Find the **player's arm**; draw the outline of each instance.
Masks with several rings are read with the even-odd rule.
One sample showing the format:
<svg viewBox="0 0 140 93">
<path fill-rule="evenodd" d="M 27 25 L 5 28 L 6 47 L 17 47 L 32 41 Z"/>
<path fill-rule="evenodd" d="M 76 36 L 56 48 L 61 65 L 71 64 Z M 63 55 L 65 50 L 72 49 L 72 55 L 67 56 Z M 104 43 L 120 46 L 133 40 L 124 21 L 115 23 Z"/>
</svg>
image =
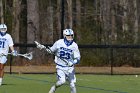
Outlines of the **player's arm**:
<svg viewBox="0 0 140 93">
<path fill-rule="evenodd" d="M 81 56 L 80 55 L 79 49 L 78 49 L 74 51 L 73 56 L 74 54 L 74 58 L 73 62 L 74 64 L 78 64 L 80 61 Z"/>
<path fill-rule="evenodd" d="M 74 65 L 79 63 L 80 61 L 80 57 L 75 58 L 73 61 L 68 61 L 67 64 L 68 62 L 68 66 L 72 67 Z"/>
<path fill-rule="evenodd" d="M 12 46 L 10 46 L 10 50 L 13 51 L 14 51 L 14 47 Z"/>
<path fill-rule="evenodd" d="M 72 66 L 79 63 L 80 61 L 81 55 L 80 57 L 80 52 L 77 45 L 76 47 L 75 45 L 75 50 L 73 52 L 73 60 L 69 62 L 69 66 Z"/>
<path fill-rule="evenodd" d="M 10 41 L 8 41 L 9 47 L 13 56 L 17 56 L 17 52 L 14 48 L 13 40 L 11 36 L 10 35 L 8 40 Z"/>
<path fill-rule="evenodd" d="M 80 53 L 79 49 L 77 44 L 76 43 L 74 54 L 73 52 L 74 57 L 74 61 L 77 63 L 81 62 L 80 61 L 81 56 Z"/>
<path fill-rule="evenodd" d="M 10 48 L 12 52 L 10 53 L 14 56 L 17 56 L 17 51 L 13 49 L 15 48 L 12 46 L 10 46 Z"/>
<path fill-rule="evenodd" d="M 54 52 L 57 50 L 57 44 L 58 46 L 57 41 L 52 45 L 54 46 L 50 47 L 50 49 L 53 53 Z"/>
</svg>

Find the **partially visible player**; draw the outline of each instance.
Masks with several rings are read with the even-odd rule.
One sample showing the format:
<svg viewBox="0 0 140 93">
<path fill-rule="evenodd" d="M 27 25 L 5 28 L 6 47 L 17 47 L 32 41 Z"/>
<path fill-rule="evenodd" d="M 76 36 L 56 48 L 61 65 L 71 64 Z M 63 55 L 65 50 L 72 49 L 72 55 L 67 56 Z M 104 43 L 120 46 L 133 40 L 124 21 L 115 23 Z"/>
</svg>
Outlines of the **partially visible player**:
<svg viewBox="0 0 140 93">
<path fill-rule="evenodd" d="M 64 39 L 61 39 L 55 42 L 51 48 L 50 46 L 51 51 L 55 53 L 56 55 L 60 57 L 61 58 L 59 58 L 55 56 L 55 60 L 57 72 L 57 79 L 58 79 L 56 83 L 52 86 L 49 92 L 50 93 L 55 93 L 56 89 L 61 86 L 66 82 L 67 79 L 70 85 L 71 93 L 76 93 L 76 85 L 75 87 L 76 80 L 74 68 L 74 65 L 80 62 L 80 51 L 79 53 L 78 45 L 75 43 L 73 39 L 74 39 L 74 33 L 72 29 L 66 29 L 62 31 L 64 32 L 63 33 Z M 60 59 L 64 59 L 67 60 L 68 64 L 67 64 L 62 60 Z"/>
<path fill-rule="evenodd" d="M 17 53 L 14 49 L 13 44 L 14 46 L 13 41 L 11 35 L 7 33 L 7 26 L 5 24 L 1 24 L 0 27 L 0 54 L 2 54 L 7 55 L 9 51 L 9 47 L 11 49 L 12 53 L 13 56 L 17 56 Z M 0 87 L 2 85 L 2 81 L 4 74 L 4 64 L 5 64 L 7 60 L 7 56 L 1 56 L 0 59 Z"/>
</svg>

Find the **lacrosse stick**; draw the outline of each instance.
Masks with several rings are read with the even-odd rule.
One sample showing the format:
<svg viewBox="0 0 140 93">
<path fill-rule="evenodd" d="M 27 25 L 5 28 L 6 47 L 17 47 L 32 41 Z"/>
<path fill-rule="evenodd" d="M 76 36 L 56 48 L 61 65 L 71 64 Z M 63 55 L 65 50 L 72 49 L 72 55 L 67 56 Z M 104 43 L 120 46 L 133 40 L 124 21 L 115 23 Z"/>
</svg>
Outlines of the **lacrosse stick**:
<svg viewBox="0 0 140 93">
<path fill-rule="evenodd" d="M 21 56 L 30 60 L 33 58 L 32 52 L 24 54 L 17 54 L 17 56 Z M 5 56 L 7 55 L 4 54 L 0 54 L 0 57 Z M 12 53 L 8 53 L 8 55 L 12 55 Z"/>
<path fill-rule="evenodd" d="M 68 61 L 65 59 L 63 59 L 55 54 L 56 53 L 52 52 L 49 46 L 45 47 L 46 46 L 42 45 L 36 41 L 34 41 L 37 46 L 37 48 L 41 49 L 39 50 L 44 49 L 46 49 L 44 50 L 51 54 L 57 57 L 66 63 L 66 65 L 69 65 Z"/>
<path fill-rule="evenodd" d="M 5 56 L 7 56 L 2 53 L 1 55 L 0 53 L 0 57 Z"/>
</svg>

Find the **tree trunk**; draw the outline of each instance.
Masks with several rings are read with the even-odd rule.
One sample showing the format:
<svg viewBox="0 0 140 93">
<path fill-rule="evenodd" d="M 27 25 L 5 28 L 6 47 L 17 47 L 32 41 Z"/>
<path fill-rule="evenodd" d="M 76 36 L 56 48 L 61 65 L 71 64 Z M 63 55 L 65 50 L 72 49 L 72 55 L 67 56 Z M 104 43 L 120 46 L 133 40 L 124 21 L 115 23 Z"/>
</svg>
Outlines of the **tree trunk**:
<svg viewBox="0 0 140 93">
<path fill-rule="evenodd" d="M 20 8 L 21 4 L 21 1 L 23 0 L 13 0 L 13 15 L 12 28 L 12 35 L 14 39 L 15 44 L 16 43 L 19 43 L 20 42 L 19 39 L 20 25 L 20 18 L 21 6 Z"/>
<path fill-rule="evenodd" d="M 55 35 L 56 39 L 55 37 L 54 40 L 55 42 L 56 40 L 61 38 L 61 24 L 62 26 L 61 21 L 61 16 L 60 18 L 61 14 L 61 6 L 60 8 L 61 4 L 61 0 L 57 0 L 57 4 L 56 15 L 56 28 Z"/>
<path fill-rule="evenodd" d="M 40 38 L 39 23 L 39 9 L 38 0 L 27 0 L 27 43 L 29 44 L 30 43 L 34 43 L 35 40 L 40 42 Z M 41 57 L 40 59 L 41 54 L 39 50 L 37 48 L 36 50 L 32 48 L 29 49 L 28 47 L 28 50 L 29 52 L 34 51 L 34 60 L 35 60 L 37 64 L 41 64 L 38 62 L 41 62 Z"/>
<path fill-rule="evenodd" d="M 13 15 L 12 28 L 12 35 L 14 43 L 20 43 L 19 37 L 20 31 L 20 18 L 21 8 L 21 4 L 22 0 L 13 0 L 13 9 L 12 13 Z M 20 60 L 21 59 L 17 57 L 17 58 L 14 59 L 14 63 L 19 64 L 17 65 L 21 65 L 22 64 Z M 19 53 L 20 48 L 16 48 L 16 49 Z"/>
<path fill-rule="evenodd" d="M 67 18 L 68 16 L 68 20 L 67 23 L 68 21 L 67 26 L 68 28 L 72 28 L 73 24 L 72 23 L 72 0 L 67 0 L 68 9 L 68 13 Z"/>
<path fill-rule="evenodd" d="M 109 34 L 111 30 L 111 23 L 110 25 L 111 21 L 110 18 L 111 20 L 111 10 L 110 12 L 111 6 L 111 1 L 109 0 L 100 0 L 100 7 L 101 5 L 100 10 L 100 14 L 101 24 L 104 30 L 104 34 L 102 38 L 104 38 L 101 40 L 103 40 L 105 44 L 109 44 L 110 42 L 110 36 L 112 35 Z M 101 36 L 96 36 L 99 37 Z"/>
<path fill-rule="evenodd" d="M 41 42 L 43 43 L 52 44 L 53 42 L 53 8 L 51 4 L 53 2 L 50 0 L 46 3 L 46 0 L 43 0 L 38 2 L 40 2 L 40 10 L 42 11 L 39 11 L 40 13 L 39 12 L 40 16 L 40 28 Z"/>
<path fill-rule="evenodd" d="M 139 31 L 138 27 L 139 23 L 138 22 L 139 18 L 138 20 L 138 13 L 137 4 L 137 0 L 133 0 L 134 6 L 134 19 L 135 17 L 134 22 L 134 44 L 137 44 L 138 42 L 138 37 L 139 39 L 138 34 L 138 29 Z"/>
<path fill-rule="evenodd" d="M 2 0 L 0 0 L 0 13 L 1 23 L 4 23 L 4 17 L 3 8 L 3 4 Z"/>
<path fill-rule="evenodd" d="M 40 41 L 39 26 L 39 13 L 38 0 L 27 0 L 27 25 L 28 25 L 27 29 L 28 33 L 27 31 L 28 39 L 27 37 L 28 43 L 33 43 L 34 41 L 35 40 Z"/>
<path fill-rule="evenodd" d="M 128 31 L 128 25 L 127 21 L 128 17 L 127 19 L 128 13 L 127 14 L 128 6 L 127 8 L 128 4 L 127 0 L 122 0 L 121 2 L 123 9 L 123 15 L 124 13 L 122 21 L 123 26 L 122 24 L 123 33 L 124 35 L 123 36 L 124 40 L 126 37 L 125 33 L 129 32 Z"/>
<path fill-rule="evenodd" d="M 47 30 L 47 35 L 48 39 L 47 37 L 47 43 L 52 44 L 53 42 L 53 38 L 56 38 L 54 37 L 53 36 L 53 7 L 50 5 L 47 9 L 48 16 L 47 17 L 47 28 L 48 32 Z M 46 37 L 46 36 L 45 35 L 45 37 Z"/>
<path fill-rule="evenodd" d="M 112 2 L 111 7 L 111 36 L 110 34 L 111 38 L 110 36 L 111 44 L 115 44 L 115 40 L 117 39 L 117 35 L 115 31 L 116 27 L 115 29 L 116 25 L 115 18 L 115 4 L 116 3 Z"/>
<path fill-rule="evenodd" d="M 20 28 L 19 33 L 20 31 L 19 38 L 19 43 L 26 44 L 27 42 L 27 9 L 26 4 L 27 6 L 27 1 L 26 0 L 22 0 L 21 6 L 19 7 L 21 7 L 20 20 Z M 18 47 L 20 48 L 19 53 L 23 54 L 27 52 L 27 49 L 30 47 Z M 25 61 L 29 61 L 24 58 L 21 58 L 20 61 L 20 62 L 23 64 L 21 65 L 26 64 L 29 63 Z"/>
<path fill-rule="evenodd" d="M 80 31 L 81 23 L 81 4 L 80 0 L 76 0 L 76 30 L 75 28 L 76 32 L 77 42 L 80 41 L 81 35 Z"/>
<path fill-rule="evenodd" d="M 105 41 L 105 38 L 104 37 L 107 37 L 101 34 L 101 25 L 103 25 L 103 24 L 101 24 L 102 19 L 103 20 L 103 16 L 102 16 L 102 8 L 103 6 L 101 6 L 100 4 L 101 4 L 101 1 L 100 0 L 95 0 L 95 2 L 93 4 L 95 8 L 95 11 L 93 11 L 95 15 L 95 18 L 94 19 L 95 19 L 95 23 L 94 23 L 96 27 L 97 33 L 95 33 L 96 36 L 95 37 L 96 37 L 96 40 L 97 40 L 98 44 L 100 44 L 101 43 L 101 41 L 103 41 L 104 42 Z M 102 38 L 102 40 L 101 39 Z M 99 6 L 100 5 L 100 6 Z"/>
</svg>

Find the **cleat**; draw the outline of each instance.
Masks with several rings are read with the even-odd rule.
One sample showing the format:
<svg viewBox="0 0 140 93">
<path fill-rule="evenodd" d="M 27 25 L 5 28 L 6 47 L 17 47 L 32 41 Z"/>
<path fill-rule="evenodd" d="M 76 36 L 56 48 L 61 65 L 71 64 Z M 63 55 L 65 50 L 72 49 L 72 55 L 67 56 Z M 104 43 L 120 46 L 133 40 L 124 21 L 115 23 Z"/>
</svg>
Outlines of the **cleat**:
<svg viewBox="0 0 140 93">
<path fill-rule="evenodd" d="M 55 86 L 52 86 L 49 92 L 50 93 L 55 93 Z"/>
</svg>

